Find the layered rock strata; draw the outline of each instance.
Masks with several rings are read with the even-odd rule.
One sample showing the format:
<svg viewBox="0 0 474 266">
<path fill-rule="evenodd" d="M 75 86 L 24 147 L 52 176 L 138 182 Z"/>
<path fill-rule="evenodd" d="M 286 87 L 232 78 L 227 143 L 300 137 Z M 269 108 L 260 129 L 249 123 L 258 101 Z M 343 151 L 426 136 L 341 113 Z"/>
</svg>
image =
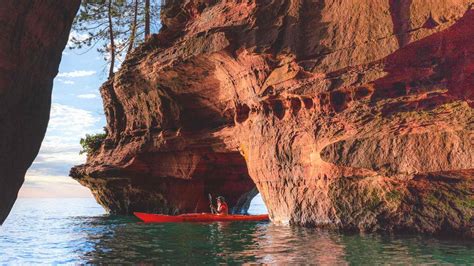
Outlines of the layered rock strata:
<svg viewBox="0 0 474 266">
<path fill-rule="evenodd" d="M 407 231 L 429 233 L 453 232 L 473 237 L 473 186 L 474 164 L 473 152 L 474 62 L 474 13 L 472 1 L 331 1 L 192 1 L 168 1 L 162 9 L 163 29 L 133 53 L 115 76 L 101 88 L 107 120 L 107 138 L 99 150 L 89 156 L 87 163 L 72 170 L 72 176 L 90 188 L 103 205 L 115 212 L 147 210 L 169 213 L 207 210 L 207 192 L 228 195 L 231 205 L 240 202 L 237 209 L 242 210 L 256 187 L 262 195 L 274 222 L 362 231 Z"/>
</svg>

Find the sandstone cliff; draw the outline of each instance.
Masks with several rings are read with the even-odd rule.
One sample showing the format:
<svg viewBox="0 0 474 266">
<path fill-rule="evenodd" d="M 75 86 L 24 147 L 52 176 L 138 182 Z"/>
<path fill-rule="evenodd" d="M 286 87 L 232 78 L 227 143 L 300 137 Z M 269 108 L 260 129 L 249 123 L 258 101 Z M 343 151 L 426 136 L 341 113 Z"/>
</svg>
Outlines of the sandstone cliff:
<svg viewBox="0 0 474 266">
<path fill-rule="evenodd" d="M 130 56 L 115 77 L 101 87 L 107 121 L 108 136 L 99 151 L 89 156 L 87 163 L 72 169 L 71 175 L 92 190 L 98 201 L 113 212 L 128 213 L 135 210 L 155 211 L 170 213 L 207 210 L 207 192 L 226 195 L 237 210 L 243 211 L 258 187 L 274 222 L 364 231 L 388 230 L 432 233 L 455 232 L 473 237 L 473 186 L 474 164 L 473 152 L 474 62 L 474 13 L 472 0 L 434 1 L 430 0 L 318 1 L 293 0 L 255 1 L 188 1 L 167 1 L 162 12 L 163 29 Z"/>
<path fill-rule="evenodd" d="M 18 191 L 23 183 L 25 173 L 38 152 L 45 133 L 49 117 L 53 80 L 57 73 L 62 51 L 66 44 L 73 19 L 80 4 L 80 0 L 2 0 L 0 8 L 0 153 L 0 225 L 4 220 L 16 199 Z"/>
</svg>

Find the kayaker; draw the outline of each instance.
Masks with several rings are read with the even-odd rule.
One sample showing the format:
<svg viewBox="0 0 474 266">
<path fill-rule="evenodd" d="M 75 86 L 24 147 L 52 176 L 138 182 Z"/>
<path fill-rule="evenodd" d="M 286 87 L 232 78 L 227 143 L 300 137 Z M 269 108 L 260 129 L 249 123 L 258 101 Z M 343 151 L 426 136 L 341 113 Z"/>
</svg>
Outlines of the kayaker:
<svg viewBox="0 0 474 266">
<path fill-rule="evenodd" d="M 220 215 L 227 215 L 229 211 L 228 210 L 228 206 L 226 202 L 225 203 L 225 198 L 221 196 L 218 196 L 217 199 L 217 210 L 211 203 L 211 212 Z"/>
</svg>

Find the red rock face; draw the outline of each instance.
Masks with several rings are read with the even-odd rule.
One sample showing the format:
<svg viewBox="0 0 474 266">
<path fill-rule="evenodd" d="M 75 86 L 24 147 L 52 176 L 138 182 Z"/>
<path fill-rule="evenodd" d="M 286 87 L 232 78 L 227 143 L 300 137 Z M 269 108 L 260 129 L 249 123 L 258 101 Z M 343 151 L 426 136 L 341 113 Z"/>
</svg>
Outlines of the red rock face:
<svg viewBox="0 0 474 266">
<path fill-rule="evenodd" d="M 72 22 L 79 6 L 80 0 L 3 0 L 0 6 L 0 119 L 1 123 L 0 132 L 0 225 L 4 221 L 12 206 L 23 182 L 25 173 L 37 154 L 44 136 L 49 118 L 51 95 L 53 80 L 57 73 L 62 51 L 65 47 Z"/>
<path fill-rule="evenodd" d="M 208 191 L 230 196 L 231 204 L 247 201 L 255 184 L 262 195 L 274 222 L 362 231 L 407 231 L 431 233 L 454 232 L 472 237 L 473 187 L 474 161 L 472 151 L 474 67 L 474 13 L 471 1 L 313 1 L 179 1 L 167 3 L 162 12 L 163 30 L 132 54 L 114 78 L 101 88 L 108 124 L 108 136 L 100 150 L 88 158 L 87 164 L 73 169 L 72 175 L 92 190 L 101 203 L 118 212 L 152 208 L 167 212 L 201 211 L 206 209 L 205 196 Z M 135 199 L 144 189 L 148 198 Z M 117 179 L 125 185 L 112 185 Z"/>
</svg>

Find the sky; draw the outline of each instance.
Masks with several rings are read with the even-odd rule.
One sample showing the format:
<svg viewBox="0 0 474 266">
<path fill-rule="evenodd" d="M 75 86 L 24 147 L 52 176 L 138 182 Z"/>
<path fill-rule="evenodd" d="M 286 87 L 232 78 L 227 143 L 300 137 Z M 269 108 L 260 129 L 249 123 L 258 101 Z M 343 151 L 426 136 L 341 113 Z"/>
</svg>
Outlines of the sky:
<svg viewBox="0 0 474 266">
<path fill-rule="evenodd" d="M 102 56 L 94 49 L 70 50 L 70 43 L 63 52 L 58 74 L 54 81 L 52 99 L 51 114 L 47 132 L 38 155 L 26 175 L 24 184 L 19 193 L 19 197 L 91 197 L 90 191 L 68 176 L 69 171 L 72 166 L 86 162 L 86 155 L 79 155 L 80 148 L 79 139 L 87 134 L 103 132 L 103 128 L 106 124 L 99 88 L 107 77 L 107 65 Z M 78 33 L 73 31 L 70 36 L 82 37 Z"/>
<path fill-rule="evenodd" d="M 90 191 L 68 176 L 70 168 L 76 165 L 86 162 L 86 154 L 79 155 L 81 148 L 79 140 L 87 134 L 102 133 L 106 122 L 99 90 L 102 83 L 106 81 L 108 72 L 107 64 L 103 56 L 94 49 L 71 50 L 69 42 L 63 52 L 58 74 L 54 80 L 50 118 L 46 134 L 39 153 L 25 176 L 25 181 L 19 192 L 19 198 L 68 198 L 93 197 Z M 78 39 L 86 37 L 72 30 L 70 37 L 74 36 Z M 264 204 L 259 196 L 254 199 L 257 204 Z M 120 62 L 117 62 L 116 69 L 120 66 Z"/>
<path fill-rule="evenodd" d="M 86 154 L 79 155 L 81 147 L 78 141 L 87 134 L 102 133 L 106 122 L 99 90 L 102 83 L 106 81 L 108 73 L 108 66 L 104 58 L 97 50 L 104 42 L 99 42 L 96 47 L 70 50 L 72 37 L 78 40 L 84 39 L 88 37 L 87 33 L 80 33 L 72 30 L 69 37 L 69 42 L 63 52 L 58 74 L 54 80 L 50 118 L 46 134 L 39 153 L 26 175 L 24 184 L 19 193 L 19 197 L 92 197 L 90 191 L 68 176 L 70 168 L 75 165 L 81 164 L 86 161 Z M 161 26 L 160 22 L 157 18 L 151 25 L 151 32 L 158 32 Z M 115 64 L 115 72 L 120 66 L 120 58 Z"/>
</svg>

